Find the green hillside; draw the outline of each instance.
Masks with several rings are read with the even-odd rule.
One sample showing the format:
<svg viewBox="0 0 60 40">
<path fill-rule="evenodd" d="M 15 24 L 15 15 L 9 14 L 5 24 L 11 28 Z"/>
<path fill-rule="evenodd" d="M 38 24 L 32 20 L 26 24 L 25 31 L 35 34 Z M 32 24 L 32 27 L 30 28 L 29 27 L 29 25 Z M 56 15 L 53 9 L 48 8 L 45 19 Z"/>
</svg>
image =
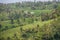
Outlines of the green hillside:
<svg viewBox="0 0 60 40">
<path fill-rule="evenodd" d="M 18 37 L 18 39 L 22 39 L 22 36 L 25 33 L 25 36 L 30 36 L 26 38 L 25 39 L 23 38 L 24 40 L 26 39 L 27 40 L 27 38 L 28 38 L 28 40 L 34 40 L 34 38 L 32 36 L 36 36 L 40 40 L 38 37 L 41 37 L 41 39 L 44 34 L 47 34 L 52 36 L 52 34 L 55 34 L 56 33 L 56 31 L 58 32 L 59 29 L 57 29 L 57 28 L 60 28 L 60 27 L 59 27 L 60 25 L 59 25 L 60 24 L 60 17 L 56 19 L 50 20 L 49 21 L 45 21 L 45 22 L 39 22 L 39 21 L 36 22 L 32 24 L 29 24 L 24 26 L 18 27 L 17 28 L 9 29 L 0 33 L 1 34 L 1 37 L 0 38 L 2 37 L 5 38 L 4 40 L 6 40 L 7 37 L 10 37 L 12 40 L 16 40 L 13 38 L 14 34 L 16 34 L 16 37 Z M 35 31 L 38 31 L 38 32 L 34 33 L 34 31 L 31 30 L 34 29 Z M 30 30 L 31 31 L 31 33 L 29 32 L 26 33 L 26 31 Z M 54 29 L 55 25 L 56 25 L 56 28 Z M 21 31 L 21 28 L 22 28 L 22 31 Z M 38 25 L 40 26 L 38 27 Z M 56 30 L 55 30 L 56 29 Z M 53 31 L 53 32 L 52 32 Z M 46 33 L 45 33 L 46 32 Z"/>
<path fill-rule="evenodd" d="M 16 3 L 12 3 L 6 4 L 0 3 L 0 40 L 60 40 L 60 2 L 55 1 L 57 2 L 51 1 L 53 2 L 47 1 L 49 2 L 26 2 L 18 3 L 20 2 Z"/>
</svg>

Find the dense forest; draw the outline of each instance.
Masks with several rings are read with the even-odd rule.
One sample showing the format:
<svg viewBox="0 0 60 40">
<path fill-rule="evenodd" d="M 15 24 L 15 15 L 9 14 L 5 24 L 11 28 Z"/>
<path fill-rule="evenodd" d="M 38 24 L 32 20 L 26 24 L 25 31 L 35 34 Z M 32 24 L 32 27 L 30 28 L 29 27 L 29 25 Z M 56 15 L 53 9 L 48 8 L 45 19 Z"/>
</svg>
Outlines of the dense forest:
<svg viewBox="0 0 60 40">
<path fill-rule="evenodd" d="M 37 1 L 32 2 L 28 1 L 24 1 L 20 3 L 20 2 L 13 3 L 3 4 L 5 3 L 0 3 L 0 40 L 60 40 L 60 1 L 58 0 L 59 1 L 54 0 L 54 1 L 43 2 L 39 1 L 35 2 Z"/>
</svg>

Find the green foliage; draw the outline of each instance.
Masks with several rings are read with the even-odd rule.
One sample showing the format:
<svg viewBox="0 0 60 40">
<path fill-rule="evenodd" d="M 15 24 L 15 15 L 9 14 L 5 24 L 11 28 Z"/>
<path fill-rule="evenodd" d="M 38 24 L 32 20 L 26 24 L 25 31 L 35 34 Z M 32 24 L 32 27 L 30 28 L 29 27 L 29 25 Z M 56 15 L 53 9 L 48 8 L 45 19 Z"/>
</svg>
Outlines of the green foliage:
<svg viewBox="0 0 60 40">
<path fill-rule="evenodd" d="M 51 2 L 43 2 L 45 3 L 41 2 L 35 2 L 37 3 L 29 2 L 26 2 L 22 3 L 18 3 L 4 4 L 0 5 L 3 7 L 0 7 L 1 11 L 0 9 L 0 32 L 1 36 L 0 34 L 0 40 L 59 40 L 60 38 L 60 3 L 53 4 L 55 3 Z"/>
</svg>

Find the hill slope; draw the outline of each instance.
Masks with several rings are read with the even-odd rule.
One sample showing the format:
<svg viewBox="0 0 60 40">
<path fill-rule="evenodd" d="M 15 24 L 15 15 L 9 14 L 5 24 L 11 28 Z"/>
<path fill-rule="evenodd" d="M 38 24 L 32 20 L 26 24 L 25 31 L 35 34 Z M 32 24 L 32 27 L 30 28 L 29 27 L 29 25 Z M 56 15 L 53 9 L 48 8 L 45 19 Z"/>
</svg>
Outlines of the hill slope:
<svg viewBox="0 0 60 40">
<path fill-rule="evenodd" d="M 20 40 L 21 39 L 21 40 L 24 39 L 25 40 L 26 39 L 26 40 L 33 40 L 33 39 L 36 39 L 32 37 L 33 35 L 34 37 L 36 36 L 37 37 L 37 39 L 42 39 L 42 36 L 43 34 L 47 34 L 52 36 L 52 34 L 54 34 L 55 32 L 57 32 L 58 29 L 57 28 L 59 28 L 60 21 L 59 20 L 60 20 L 60 17 L 59 18 L 57 18 L 57 20 L 56 19 L 52 19 L 53 20 L 45 21 L 45 22 L 40 22 L 38 21 L 32 24 L 29 24 L 21 27 L 17 27 L 12 29 L 9 29 L 0 33 L 1 35 L 0 38 L 4 38 L 4 40 L 7 40 L 8 39 L 8 37 L 13 40 L 19 39 Z M 28 36 L 28 37 L 25 37 L 24 36 L 22 37 L 23 34 L 25 34 L 25 36 Z M 53 27 L 56 25 L 56 28 Z M 41 37 L 41 38 L 38 38 L 38 37 Z M 16 39 L 14 38 L 17 37 Z M 14 36 L 16 36 L 14 37 Z M 55 29 L 55 30 L 54 30 Z M 53 32 L 54 31 L 54 32 Z"/>
</svg>

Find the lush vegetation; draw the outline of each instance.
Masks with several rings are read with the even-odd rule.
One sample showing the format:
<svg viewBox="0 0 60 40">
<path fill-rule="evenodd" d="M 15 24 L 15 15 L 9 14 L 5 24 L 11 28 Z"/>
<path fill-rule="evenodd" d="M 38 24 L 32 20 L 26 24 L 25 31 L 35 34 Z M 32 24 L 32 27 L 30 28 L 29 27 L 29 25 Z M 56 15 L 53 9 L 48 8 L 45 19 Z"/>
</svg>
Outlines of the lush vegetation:
<svg viewBox="0 0 60 40">
<path fill-rule="evenodd" d="M 0 3 L 0 40 L 60 40 L 60 2 L 43 2 L 45 3 L 41 2 L 24 2 L 20 3 L 14 3 L 6 4 Z"/>
</svg>

